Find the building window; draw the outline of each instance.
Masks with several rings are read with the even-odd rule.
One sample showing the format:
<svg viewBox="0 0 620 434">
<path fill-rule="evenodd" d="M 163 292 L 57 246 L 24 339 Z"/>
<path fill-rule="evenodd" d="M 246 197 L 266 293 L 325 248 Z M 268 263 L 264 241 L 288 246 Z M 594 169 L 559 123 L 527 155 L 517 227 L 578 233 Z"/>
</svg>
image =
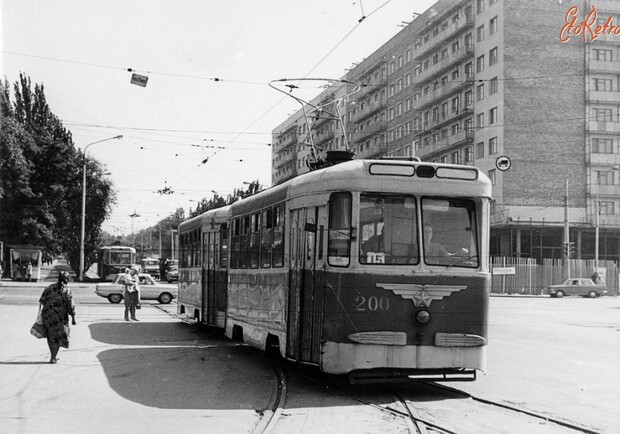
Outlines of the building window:
<svg viewBox="0 0 620 434">
<path fill-rule="evenodd" d="M 391 143 L 394 139 L 394 130 L 392 129 L 391 128 L 388 132 L 388 143 Z"/>
<path fill-rule="evenodd" d="M 411 110 L 411 100 L 412 99 L 408 98 L 406 99 L 405 100 L 405 112 L 407 112 Z"/>
<path fill-rule="evenodd" d="M 398 103 L 396 107 L 396 116 L 401 116 L 402 114 L 402 103 Z"/>
<path fill-rule="evenodd" d="M 480 113 L 476 115 L 476 128 L 480 129 L 484 127 L 484 113 Z"/>
<path fill-rule="evenodd" d="M 388 109 L 388 121 L 390 121 L 394 119 L 394 108 L 392 107 Z"/>
<path fill-rule="evenodd" d="M 498 48 L 496 47 L 489 51 L 489 66 L 495 65 L 498 61 Z"/>
<path fill-rule="evenodd" d="M 476 72 L 479 73 L 483 71 L 484 71 L 484 63 L 485 59 L 483 54 L 476 59 Z"/>
<path fill-rule="evenodd" d="M 488 171 L 488 176 L 490 180 L 492 185 L 496 185 L 496 170 L 494 169 Z"/>
<path fill-rule="evenodd" d="M 496 16 L 489 21 L 489 34 L 492 35 L 496 33 L 498 29 L 498 20 L 497 16 Z"/>
<path fill-rule="evenodd" d="M 457 52 L 458 51 L 460 47 L 460 43 L 459 39 L 457 39 L 452 43 L 451 47 L 452 51 L 453 54 Z"/>
<path fill-rule="evenodd" d="M 476 0 L 476 13 L 478 14 L 484 11 L 485 7 L 484 0 Z"/>
<path fill-rule="evenodd" d="M 407 73 L 405 76 L 405 87 L 407 87 L 411 85 L 411 73 Z"/>
<path fill-rule="evenodd" d="M 456 151 L 451 154 L 451 163 L 454 164 L 461 164 L 460 152 Z"/>
<path fill-rule="evenodd" d="M 411 61 L 411 51 L 409 48 L 405 53 L 405 62 L 408 63 Z"/>
<path fill-rule="evenodd" d="M 493 125 L 493 124 L 497 123 L 498 109 L 499 108 L 495 107 L 489 110 L 489 125 Z"/>
<path fill-rule="evenodd" d="M 465 163 L 469 163 L 473 162 L 473 147 L 471 146 L 469 146 L 465 148 Z"/>
<path fill-rule="evenodd" d="M 611 122 L 613 119 L 612 109 L 595 108 L 593 109 L 594 115 L 594 119 L 595 121 L 604 122 Z"/>
<path fill-rule="evenodd" d="M 489 139 L 489 155 L 497 154 L 498 150 L 497 137 L 492 137 L 494 138 Z"/>
<path fill-rule="evenodd" d="M 595 59 L 595 60 L 600 61 L 612 61 L 612 54 L 613 54 L 612 50 L 608 49 L 594 49 Z"/>
<path fill-rule="evenodd" d="M 484 142 L 478 142 L 476 145 L 476 158 L 479 159 L 483 158 L 485 154 L 485 146 Z"/>
<path fill-rule="evenodd" d="M 484 99 L 484 82 L 476 87 L 476 100 L 478 101 L 482 101 L 480 100 Z"/>
<path fill-rule="evenodd" d="M 489 94 L 492 95 L 497 93 L 498 91 L 498 79 L 497 77 L 493 77 L 489 82 Z"/>
<path fill-rule="evenodd" d="M 457 114 L 459 113 L 460 105 L 460 101 L 458 96 L 452 98 L 451 104 L 451 108 L 452 114 Z"/>
<path fill-rule="evenodd" d="M 471 109 L 473 104 L 473 92 L 471 91 L 467 91 L 465 94 L 465 108 L 467 109 Z"/>
<path fill-rule="evenodd" d="M 594 81 L 594 90 L 597 91 L 612 91 L 613 83 L 611 79 L 605 79 L 595 78 Z"/>
<path fill-rule="evenodd" d="M 615 182 L 614 171 L 606 170 L 604 171 L 596 171 L 596 177 L 598 186 L 599 185 L 615 185 Z"/>
<path fill-rule="evenodd" d="M 483 24 L 476 29 L 476 42 L 482 42 L 484 39 L 484 24 Z"/>
<path fill-rule="evenodd" d="M 389 65 L 389 74 L 393 74 L 395 70 L 395 66 L 394 62 L 390 62 Z"/>
<path fill-rule="evenodd" d="M 473 78 L 473 66 L 471 62 L 465 64 L 464 69 L 466 79 L 467 78 Z"/>
<path fill-rule="evenodd" d="M 602 215 L 615 215 L 615 205 L 613 201 L 599 201 L 599 214 Z"/>
<path fill-rule="evenodd" d="M 592 141 L 592 152 L 595 153 L 614 154 L 613 147 L 613 139 L 609 138 L 594 138 Z"/>
</svg>

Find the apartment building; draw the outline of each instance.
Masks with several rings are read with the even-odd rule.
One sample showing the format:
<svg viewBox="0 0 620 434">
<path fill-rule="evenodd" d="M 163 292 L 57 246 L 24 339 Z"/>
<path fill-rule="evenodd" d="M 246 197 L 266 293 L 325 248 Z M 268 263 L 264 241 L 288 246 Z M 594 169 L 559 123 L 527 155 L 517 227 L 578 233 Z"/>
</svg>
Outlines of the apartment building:
<svg viewBox="0 0 620 434">
<path fill-rule="evenodd" d="M 542 258 L 562 258 L 566 210 L 574 249 L 573 257 L 588 259 L 595 258 L 620 261 L 620 116 L 620 26 L 620 2 L 611 0 L 564 2 L 556 0 L 442 0 L 420 15 L 416 14 L 402 31 L 350 70 L 342 78 L 362 85 L 359 91 L 339 102 L 346 138 L 335 121 L 328 121 L 313 131 L 315 148 L 322 152 L 350 147 L 356 158 L 379 158 L 383 156 L 416 156 L 425 161 L 474 165 L 482 169 L 493 182 L 491 251 L 494 255 Z M 273 131 L 273 183 L 278 183 L 307 171 L 308 142 L 303 142 L 305 123 L 300 110 Z M 325 89 L 314 101 L 320 101 L 343 93 L 342 84 Z M 599 249 L 594 235 L 599 232 Z"/>
</svg>

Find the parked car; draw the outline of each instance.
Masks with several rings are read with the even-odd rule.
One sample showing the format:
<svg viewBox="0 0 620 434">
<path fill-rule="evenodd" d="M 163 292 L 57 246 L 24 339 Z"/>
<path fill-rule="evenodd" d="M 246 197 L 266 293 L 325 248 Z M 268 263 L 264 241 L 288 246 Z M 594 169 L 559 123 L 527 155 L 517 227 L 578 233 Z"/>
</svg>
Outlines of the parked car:
<svg viewBox="0 0 620 434">
<path fill-rule="evenodd" d="M 568 278 L 563 284 L 557 285 L 552 285 L 547 288 L 547 293 L 552 297 L 557 297 L 559 298 L 570 295 L 576 295 L 593 298 L 598 297 L 602 295 L 606 295 L 607 291 L 605 286 L 597 285 L 589 278 Z"/>
<path fill-rule="evenodd" d="M 162 304 L 167 304 L 177 297 L 177 288 L 173 286 L 159 283 L 155 281 L 151 275 L 143 273 L 139 274 L 141 300 L 156 300 Z M 123 283 L 124 273 L 118 273 L 111 283 L 100 283 L 96 285 L 95 293 L 100 296 L 108 299 L 110 303 L 119 303 L 123 300 L 125 287 Z"/>
<path fill-rule="evenodd" d="M 178 281 L 178 260 L 170 260 L 166 262 L 166 280 L 170 283 L 175 282 L 173 281 Z"/>
</svg>

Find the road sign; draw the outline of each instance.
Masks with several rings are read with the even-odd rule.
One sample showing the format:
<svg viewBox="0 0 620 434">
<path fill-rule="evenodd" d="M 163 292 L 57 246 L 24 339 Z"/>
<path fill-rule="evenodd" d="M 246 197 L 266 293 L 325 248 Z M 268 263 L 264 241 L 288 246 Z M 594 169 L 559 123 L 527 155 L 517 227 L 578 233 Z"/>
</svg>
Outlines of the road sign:
<svg viewBox="0 0 620 434">
<path fill-rule="evenodd" d="M 510 159 L 506 156 L 501 156 L 496 159 L 496 167 L 501 171 L 506 171 L 511 168 L 511 163 Z"/>
<path fill-rule="evenodd" d="M 516 274 L 516 267 L 493 267 L 492 272 L 493 275 L 512 275 Z"/>
<path fill-rule="evenodd" d="M 142 87 L 146 87 L 148 79 L 148 78 L 149 77 L 133 73 L 131 79 L 131 84 L 137 85 Z"/>
</svg>

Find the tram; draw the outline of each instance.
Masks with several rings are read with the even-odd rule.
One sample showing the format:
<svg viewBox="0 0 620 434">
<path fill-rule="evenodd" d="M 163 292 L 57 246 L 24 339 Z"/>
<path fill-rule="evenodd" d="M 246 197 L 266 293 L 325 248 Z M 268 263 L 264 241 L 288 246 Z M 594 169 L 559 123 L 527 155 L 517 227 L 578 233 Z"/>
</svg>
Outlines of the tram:
<svg viewBox="0 0 620 434">
<path fill-rule="evenodd" d="M 113 280 L 116 275 L 124 270 L 125 268 L 133 266 L 136 262 L 136 252 L 135 248 L 127 246 L 103 246 L 98 251 L 98 275 L 101 280 Z"/>
<path fill-rule="evenodd" d="M 276 352 L 286 359 L 315 366 L 329 374 L 348 374 L 352 381 L 383 381 L 401 377 L 442 381 L 474 381 L 478 370 L 484 370 L 490 283 L 489 260 L 489 212 L 492 183 L 475 167 L 400 160 L 350 160 L 300 176 L 221 209 L 211 210 L 179 226 L 181 254 L 178 313 L 224 329 L 228 338 L 239 339 L 262 350 Z"/>
</svg>

